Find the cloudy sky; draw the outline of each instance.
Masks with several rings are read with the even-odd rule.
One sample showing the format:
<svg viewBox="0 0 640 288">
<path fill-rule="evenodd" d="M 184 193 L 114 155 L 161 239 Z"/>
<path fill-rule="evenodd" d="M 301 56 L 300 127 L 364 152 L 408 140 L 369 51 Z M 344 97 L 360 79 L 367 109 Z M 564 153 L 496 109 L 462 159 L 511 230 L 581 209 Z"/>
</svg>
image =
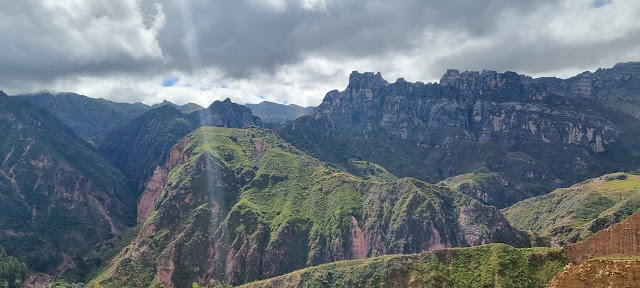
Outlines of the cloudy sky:
<svg viewBox="0 0 640 288">
<path fill-rule="evenodd" d="M 458 0 L 438 1 L 416 0 L 94 0 L 22 0 L 0 2 L 0 90 L 13 94 L 45 90 L 66 91 L 123 102 L 142 102 L 150 104 L 167 99 L 179 104 L 194 102 L 205 106 L 214 100 L 228 98 L 240 103 L 255 103 L 263 100 L 316 106 L 330 89 L 345 89 L 350 71 L 380 71 L 389 82 L 401 76 L 410 81 L 436 82 L 447 69 L 514 71 L 535 76 L 568 77 L 583 71 L 612 66 L 618 62 L 640 60 L 640 0 L 551 0 L 529 1 L 505 0 Z"/>
</svg>

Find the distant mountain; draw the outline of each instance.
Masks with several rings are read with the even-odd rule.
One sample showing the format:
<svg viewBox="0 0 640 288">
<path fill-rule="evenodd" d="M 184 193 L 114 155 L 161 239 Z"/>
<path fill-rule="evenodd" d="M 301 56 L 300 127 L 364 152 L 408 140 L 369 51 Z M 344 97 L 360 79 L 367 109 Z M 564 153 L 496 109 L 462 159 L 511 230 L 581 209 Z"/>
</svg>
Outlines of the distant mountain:
<svg viewBox="0 0 640 288">
<path fill-rule="evenodd" d="M 278 123 L 282 124 L 287 121 L 295 119 L 301 116 L 306 115 L 312 111 L 315 107 L 304 107 L 293 104 L 286 105 L 282 104 L 265 101 L 258 104 L 246 104 L 244 105 L 252 110 L 253 114 L 259 117 L 266 123 Z"/>
<path fill-rule="evenodd" d="M 143 191 L 146 183 L 152 175 L 157 166 L 164 164 L 169 154 L 170 149 L 184 136 L 194 129 L 185 116 L 172 105 L 162 105 L 157 108 L 148 111 L 109 133 L 99 148 L 99 153 L 113 165 L 121 170 L 131 182 L 133 187 L 140 193 Z"/>
<path fill-rule="evenodd" d="M 195 111 L 204 109 L 204 107 L 194 103 L 189 103 L 182 105 L 178 105 L 173 103 L 166 100 L 165 99 L 162 103 L 158 103 L 151 106 L 151 109 L 154 109 L 163 106 L 169 105 L 174 107 L 183 113 L 188 114 Z"/>
<path fill-rule="evenodd" d="M 549 194 L 525 200 L 515 204 L 503 211 L 505 215 L 513 225 L 525 230 L 532 230 L 542 236 L 548 236 L 556 238 L 560 244 L 574 243 L 585 239 L 597 232 L 623 220 L 630 215 L 640 210 L 640 176 L 635 174 L 621 173 L 615 173 L 588 180 L 567 188 L 558 189 Z"/>
<path fill-rule="evenodd" d="M 319 161 L 306 155 L 282 140 L 275 132 L 258 128 L 234 129 L 215 127 L 202 127 L 185 137 L 173 148 L 165 165 L 158 168 L 138 204 L 138 221 L 142 226 L 138 237 L 118 256 L 106 273 L 96 278 L 92 285 L 105 287 L 125 287 L 129 282 L 145 288 L 155 282 L 164 287 L 188 287 L 194 282 L 214 286 L 219 283 L 240 284 L 250 281 L 280 275 L 308 266 L 346 259 L 358 259 L 385 254 L 414 253 L 444 248 L 500 242 L 522 247 L 532 246 L 532 236 L 511 226 L 496 208 L 483 205 L 466 195 L 410 178 L 381 182 L 377 178 L 366 180 L 330 168 Z"/>
<path fill-rule="evenodd" d="M 547 193 L 557 187 L 565 187 L 583 180 L 612 172 L 633 170 L 640 165 L 640 136 L 640 121 L 631 115 L 616 111 L 618 100 L 631 104 L 640 92 L 633 83 L 640 81 L 640 64 L 618 64 L 614 68 L 565 80 L 554 78 L 532 78 L 512 72 L 498 73 L 493 71 L 471 72 L 447 71 L 438 84 L 410 83 L 401 78 L 390 84 L 379 74 L 353 72 L 344 91 L 330 91 L 319 106 L 307 116 L 303 116 L 285 125 L 279 132 L 284 139 L 314 156 L 340 167 L 348 168 L 349 159 L 356 158 L 379 164 L 398 177 L 412 177 L 435 183 L 447 178 L 482 170 L 500 175 L 512 189 L 495 191 L 487 190 L 486 204 L 505 207 L 526 198 Z M 628 84 L 597 86 L 612 81 Z M 594 81 L 586 83 L 584 76 Z"/>
<path fill-rule="evenodd" d="M 129 103 L 119 103 L 101 99 L 92 98 L 72 93 L 41 93 L 22 95 L 17 96 L 22 100 L 27 101 L 48 111 L 59 119 L 68 126 L 81 138 L 97 146 L 98 146 L 109 131 L 126 123 L 136 117 L 149 110 L 150 107 L 141 103 L 127 104 Z"/>
<path fill-rule="evenodd" d="M 207 126 L 211 126 L 235 128 L 242 128 L 248 126 L 262 126 L 262 120 L 258 117 L 253 115 L 250 109 L 241 105 L 231 102 L 231 100 L 227 98 L 226 100 L 222 101 L 215 100 L 208 108 L 190 113 L 188 115 L 189 121 L 196 127 Z"/>
<path fill-rule="evenodd" d="M 83 262 L 91 252 L 99 250 L 104 242 L 118 235 L 121 230 L 133 224 L 135 219 L 135 199 L 130 193 L 123 175 L 99 156 L 90 145 L 79 138 L 65 125 L 47 111 L 22 100 L 24 97 L 9 97 L 0 92 L 0 166 L 0 243 L 9 254 L 26 263 L 31 271 L 55 274 L 68 270 Z"/>
<path fill-rule="evenodd" d="M 327 287 L 343 288 L 358 287 L 504 287 L 535 288 L 544 287 L 568 262 L 559 249 L 542 248 L 530 249 L 518 249 L 502 244 L 491 244 L 476 247 L 447 249 L 419 254 L 382 256 L 361 260 L 342 261 L 308 268 L 277 277 L 240 286 L 240 288 L 282 288 Z"/>
</svg>

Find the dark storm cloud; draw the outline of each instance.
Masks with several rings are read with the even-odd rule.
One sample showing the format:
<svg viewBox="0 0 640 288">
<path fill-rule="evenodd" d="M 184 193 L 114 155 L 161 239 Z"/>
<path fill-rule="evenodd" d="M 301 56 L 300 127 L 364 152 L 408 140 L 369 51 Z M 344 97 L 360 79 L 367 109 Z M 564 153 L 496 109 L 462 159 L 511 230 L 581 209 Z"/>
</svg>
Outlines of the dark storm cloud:
<svg viewBox="0 0 640 288">
<path fill-rule="evenodd" d="M 402 53 L 423 44 L 419 41 L 425 31 L 448 31 L 468 34 L 472 37 L 487 35 L 494 31 L 502 13 L 523 13 L 544 4 L 544 1 L 393 1 L 330 1 L 325 9 L 305 10 L 298 1 L 286 1 L 284 10 L 257 4 L 253 1 L 197 1 L 166 1 L 162 3 L 167 14 L 167 24 L 159 36 L 159 41 L 165 52 L 173 58 L 172 64 L 185 68 L 191 65 L 215 65 L 236 76 L 244 77 L 256 70 L 273 71 L 283 64 L 296 63 L 305 54 L 312 53 L 325 56 L 360 57 L 383 55 L 390 52 Z M 197 39 L 197 49 L 188 48 L 188 35 Z M 147 11 L 154 1 L 147 1 L 143 3 Z M 189 61 L 193 56 L 197 58 L 198 64 Z M 189 55 L 189 51 L 197 51 L 198 55 Z"/>
<path fill-rule="evenodd" d="M 512 70 L 523 73 L 554 75 L 614 65 L 618 61 L 640 60 L 640 23 L 640 2 L 630 0 L 602 1 L 598 0 L 526 1 L 491 0 L 483 1 L 462 0 L 440 1 L 408 0 L 397 1 L 365 0 L 108 0 L 86 1 L 25 0 L 0 2 L 0 88 L 15 93 L 44 89 L 72 90 L 102 97 L 133 102 L 146 95 L 147 102 L 178 93 L 181 101 L 200 99 L 204 105 L 213 98 L 237 95 L 235 100 L 259 99 L 260 94 L 273 101 L 287 100 L 304 105 L 318 103 L 327 89 L 342 88 L 351 70 L 376 70 L 390 78 L 405 77 L 409 80 L 436 80 L 447 68 Z M 179 77 L 177 85 L 163 86 L 163 79 Z M 229 89 L 208 89 L 223 84 Z"/>
</svg>

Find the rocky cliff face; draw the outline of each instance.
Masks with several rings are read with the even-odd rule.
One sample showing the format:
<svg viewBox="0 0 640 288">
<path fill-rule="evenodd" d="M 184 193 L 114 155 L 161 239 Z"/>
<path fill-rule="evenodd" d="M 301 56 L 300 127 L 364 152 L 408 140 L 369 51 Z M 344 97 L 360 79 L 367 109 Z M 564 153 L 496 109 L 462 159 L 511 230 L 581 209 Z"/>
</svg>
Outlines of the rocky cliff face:
<svg viewBox="0 0 640 288">
<path fill-rule="evenodd" d="M 228 98 L 223 101 L 215 101 L 207 108 L 203 110 L 199 110 L 188 114 L 188 119 L 195 127 L 208 126 L 226 127 L 235 128 L 242 128 L 248 126 L 262 126 L 262 120 L 258 117 L 253 115 L 251 109 L 238 104 L 232 103 Z"/>
<path fill-rule="evenodd" d="M 164 105 L 147 112 L 124 125 L 110 132 L 99 148 L 99 153 L 113 165 L 118 168 L 125 174 L 136 191 L 140 193 L 144 190 L 148 181 L 157 167 L 165 163 L 172 147 L 183 137 L 193 130 L 192 126 L 183 114 L 171 105 Z"/>
<path fill-rule="evenodd" d="M 638 140 L 631 136 L 640 127 L 636 119 L 603 106 L 592 97 L 583 96 L 573 83 L 577 81 L 552 78 L 535 79 L 511 72 L 499 73 L 493 71 L 461 72 L 449 69 L 438 84 L 410 83 L 399 78 L 394 84 L 386 82 L 380 74 L 353 72 L 346 90 L 328 92 L 322 103 L 307 117 L 302 117 L 280 130 L 281 135 L 290 142 L 316 156 L 342 166 L 351 157 L 360 157 L 383 166 L 398 176 L 411 176 L 430 181 L 435 181 L 483 168 L 502 173 L 509 182 L 522 187 L 520 194 L 505 202 L 489 201 L 491 205 L 504 206 L 525 198 L 543 193 L 546 189 L 571 184 L 589 175 L 593 177 L 637 164 L 638 159 L 620 155 L 623 147 L 633 147 Z M 598 95 L 617 92 L 603 89 Z"/>
<path fill-rule="evenodd" d="M 123 175 L 96 154 L 87 143 L 76 137 L 70 129 L 46 111 L 33 105 L 5 95 L 0 92 L 0 139 L 0 209 L 0 242 L 9 254 L 25 262 L 33 272 L 60 273 L 72 268 L 84 260 L 90 252 L 98 250 L 105 241 L 119 234 L 122 229 L 134 223 L 135 215 L 135 200 L 127 189 Z"/>
<path fill-rule="evenodd" d="M 571 245 L 565 248 L 564 253 L 573 263 L 580 263 L 586 260 L 599 257 L 635 257 L 640 256 L 640 213 L 635 213 L 623 221 L 597 233 L 585 240 Z"/>
<path fill-rule="evenodd" d="M 187 287 L 194 281 L 208 286 L 222 283 L 239 284 L 254 280 L 280 275 L 307 266 L 347 259 L 358 259 L 384 254 L 413 253 L 443 248 L 502 242 L 517 246 L 531 246 L 530 235 L 512 227 L 497 209 L 483 205 L 469 197 L 442 187 L 407 178 L 385 183 L 365 180 L 330 168 L 293 147 L 268 130 L 203 127 L 182 139 L 173 149 L 166 165 L 157 169 L 139 203 L 139 221 L 143 225 L 137 239 L 116 258 L 110 270 L 101 276 L 98 284 L 104 287 L 128 287 L 132 282 L 147 287 L 152 281 L 163 287 Z"/>
</svg>

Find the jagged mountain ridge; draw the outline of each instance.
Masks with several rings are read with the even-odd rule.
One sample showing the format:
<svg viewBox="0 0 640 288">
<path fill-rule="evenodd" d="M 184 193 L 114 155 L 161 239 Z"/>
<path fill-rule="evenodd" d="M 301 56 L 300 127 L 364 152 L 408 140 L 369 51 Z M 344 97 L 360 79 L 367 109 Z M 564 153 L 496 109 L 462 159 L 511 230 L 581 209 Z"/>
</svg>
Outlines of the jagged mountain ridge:
<svg viewBox="0 0 640 288">
<path fill-rule="evenodd" d="M 165 287 L 183 287 L 195 282 L 208 285 L 219 283 L 241 284 L 253 280 L 279 275 L 307 266 L 345 259 L 356 259 L 383 254 L 420 252 L 439 248 L 503 242 L 518 246 L 530 246 L 532 239 L 528 234 L 511 227 L 497 209 L 483 205 L 460 193 L 412 179 L 402 179 L 392 182 L 367 181 L 329 168 L 284 142 L 273 132 L 256 128 L 238 129 L 203 127 L 182 139 L 172 150 L 167 164 L 157 169 L 139 203 L 138 220 L 143 226 L 137 239 L 117 257 L 108 273 L 99 277 L 94 284 L 106 287 L 129 287 L 133 282 L 145 287 L 153 282 Z"/>
<path fill-rule="evenodd" d="M 574 79 L 541 78 L 535 79 L 512 72 L 499 73 L 491 71 L 461 73 L 456 70 L 448 70 L 439 83 L 410 83 L 401 79 L 389 84 L 380 74 L 352 72 L 347 89 L 341 92 L 336 90 L 327 93 L 322 103 L 311 114 L 292 121 L 279 131 L 283 138 L 313 155 L 338 166 L 347 167 L 346 160 L 353 157 L 360 158 L 382 165 L 398 177 L 410 176 L 432 182 L 481 169 L 502 173 L 505 179 L 516 186 L 516 194 L 484 203 L 504 207 L 523 199 L 549 192 L 554 187 L 566 186 L 585 179 L 611 172 L 627 170 L 638 166 L 638 156 L 630 152 L 640 141 L 636 135 L 640 125 L 637 119 L 627 114 L 615 112 L 613 108 L 603 106 L 589 96 Z M 640 71 L 640 65 L 633 64 L 633 71 Z M 633 73 L 628 76 L 636 79 L 640 74 Z M 601 90 L 597 95 L 605 95 Z"/>
</svg>

